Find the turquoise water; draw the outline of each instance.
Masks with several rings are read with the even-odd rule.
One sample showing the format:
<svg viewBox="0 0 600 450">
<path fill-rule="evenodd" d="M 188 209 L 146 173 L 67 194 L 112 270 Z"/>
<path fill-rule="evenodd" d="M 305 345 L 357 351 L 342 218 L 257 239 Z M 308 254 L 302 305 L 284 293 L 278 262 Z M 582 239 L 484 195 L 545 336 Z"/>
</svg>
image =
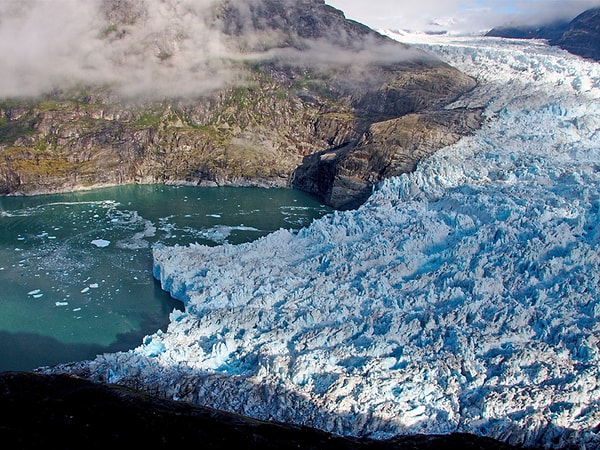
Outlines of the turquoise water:
<svg viewBox="0 0 600 450">
<path fill-rule="evenodd" d="M 26 197 L 0 197 L 0 370 L 30 370 L 37 367 L 93 358 L 98 354 L 130 349 L 140 344 L 144 336 L 167 327 L 169 313 L 175 308 L 182 309 L 183 305 L 169 297 L 152 277 L 151 247 L 155 242 L 171 245 L 195 242 L 208 245 L 233 244 L 254 240 L 280 228 L 297 229 L 328 213 L 329 209 L 307 194 L 289 189 L 171 187 L 158 185 L 132 185 L 75 193 Z"/>
</svg>

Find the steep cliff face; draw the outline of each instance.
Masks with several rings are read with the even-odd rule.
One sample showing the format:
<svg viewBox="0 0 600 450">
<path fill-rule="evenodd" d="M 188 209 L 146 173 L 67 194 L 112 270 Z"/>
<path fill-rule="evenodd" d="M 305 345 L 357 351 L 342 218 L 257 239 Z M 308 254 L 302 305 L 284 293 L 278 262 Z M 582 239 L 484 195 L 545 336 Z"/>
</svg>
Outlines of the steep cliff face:
<svg viewBox="0 0 600 450">
<path fill-rule="evenodd" d="M 44 92 L 5 94 L 0 103 L 0 194 L 30 194 L 126 183 L 165 183 L 261 185 L 291 186 L 312 192 L 338 208 L 361 204 L 374 182 L 412 168 L 418 159 L 472 130 L 476 120 L 463 127 L 464 110 L 444 110 L 444 106 L 475 86 L 475 81 L 431 56 L 387 39 L 364 26 L 344 18 L 343 13 L 318 0 L 286 0 L 221 1 L 193 3 L 166 1 L 158 13 L 156 3 L 140 0 L 106 0 L 100 3 L 99 19 L 89 25 L 97 29 L 85 46 L 97 48 L 95 59 L 80 64 L 80 72 L 64 74 Z M 98 67 L 114 76 L 102 79 Z M 403 166 L 394 160 L 412 161 Z"/>
<path fill-rule="evenodd" d="M 231 89 L 217 95 L 198 99 L 194 102 L 170 100 L 142 105 L 91 103 L 50 99 L 3 107 L 4 124 L 0 131 L 3 159 L 1 166 L 4 171 L 1 190 L 5 193 L 14 192 L 31 193 L 75 189 L 79 187 L 137 182 L 146 183 L 242 184 L 247 183 L 285 185 L 288 175 L 298 164 L 303 152 L 309 152 L 313 145 L 326 146 L 326 141 L 312 125 L 318 113 L 270 82 L 264 82 L 260 85 Z"/>
<path fill-rule="evenodd" d="M 292 186 L 322 196 L 328 204 L 340 209 L 348 209 L 357 207 L 365 201 L 371 193 L 374 185 L 386 178 L 413 171 L 419 161 L 432 154 L 441 147 L 453 144 L 463 136 L 472 132 L 480 126 L 481 120 L 480 110 L 462 110 L 449 111 L 431 111 L 407 114 L 401 117 L 372 124 L 359 139 L 339 148 L 324 151 L 308 156 L 293 174 Z"/>
</svg>

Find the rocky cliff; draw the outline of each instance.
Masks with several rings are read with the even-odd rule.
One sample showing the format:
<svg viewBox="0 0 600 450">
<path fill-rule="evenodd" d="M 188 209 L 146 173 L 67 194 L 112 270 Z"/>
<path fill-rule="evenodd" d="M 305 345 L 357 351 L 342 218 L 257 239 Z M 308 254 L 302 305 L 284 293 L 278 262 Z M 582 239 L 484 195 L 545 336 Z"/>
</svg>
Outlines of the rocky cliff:
<svg viewBox="0 0 600 450">
<path fill-rule="evenodd" d="M 27 76 L 15 91 L 0 92 L 0 194 L 32 194 L 128 183 L 185 183 L 197 185 L 241 185 L 292 186 L 315 194 L 334 207 L 342 208 L 358 206 L 380 179 L 411 170 L 418 160 L 479 126 L 477 112 L 444 107 L 476 85 L 474 80 L 435 58 L 385 38 L 365 26 L 346 19 L 342 13 L 319 0 L 272 0 L 192 2 L 128 0 L 104 0 L 97 11 L 90 12 L 89 36 L 81 37 L 81 47 L 94 49 L 79 55 L 79 46 L 63 64 L 66 72 L 75 58 L 79 70 L 62 73 L 54 69 L 35 84 L 27 85 Z M 0 23 L 0 28 L 28 16 L 27 8 Z M 65 58 L 66 50 L 51 48 L 57 59 Z"/>
</svg>

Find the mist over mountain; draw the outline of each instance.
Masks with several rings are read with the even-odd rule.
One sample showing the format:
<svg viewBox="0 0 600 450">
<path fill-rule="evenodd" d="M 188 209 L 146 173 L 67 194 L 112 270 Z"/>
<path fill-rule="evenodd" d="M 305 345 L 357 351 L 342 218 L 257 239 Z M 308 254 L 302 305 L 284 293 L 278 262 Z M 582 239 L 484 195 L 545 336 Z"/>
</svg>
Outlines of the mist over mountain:
<svg viewBox="0 0 600 450">
<path fill-rule="evenodd" d="M 174 0 L 160 1 L 137 0 L 58 1 L 30 0 L 24 2 L 9 1 L 0 4 L 0 60 L 4 69 L 0 79 L 0 97 L 33 96 L 78 85 L 111 84 L 123 96 L 165 97 L 197 95 L 244 82 L 243 63 L 273 61 L 293 65 L 309 65 L 326 68 L 351 62 L 354 68 L 362 64 L 391 63 L 425 56 L 413 50 L 399 51 L 399 46 L 386 41 L 363 25 L 345 20 L 343 14 L 321 2 L 306 1 Z"/>
<path fill-rule="evenodd" d="M 570 22 L 567 20 L 563 20 L 540 26 L 504 26 L 496 27 L 489 31 L 486 35 L 492 37 L 500 37 L 516 39 L 540 39 L 555 40 L 560 38 L 566 32 L 569 27 Z"/>
<path fill-rule="evenodd" d="M 0 100 L 0 185 L 0 194 L 46 193 L 128 183 L 183 183 L 197 185 L 242 185 L 291 186 L 311 192 L 335 207 L 353 207 L 365 200 L 376 182 L 410 169 L 425 155 L 479 126 L 477 112 L 451 108 L 439 116 L 444 107 L 476 85 L 475 80 L 426 53 L 393 41 L 357 22 L 346 19 L 343 13 L 319 0 L 198 0 L 99 0 L 87 2 L 30 0 L 3 2 L 0 6 Z M 405 118 L 409 114 L 419 114 L 419 124 L 436 117 L 425 146 L 416 153 L 408 135 L 393 138 L 383 154 L 361 148 L 362 137 L 377 123 Z M 391 132 L 398 134 L 398 126 L 378 127 L 377 140 Z M 328 151 L 328 157 L 307 158 Z"/>
<path fill-rule="evenodd" d="M 600 61 L 600 8 L 597 8 L 586 11 L 577 17 L 570 23 L 569 27 L 561 37 L 553 43 L 570 52 L 584 57 Z"/>
</svg>

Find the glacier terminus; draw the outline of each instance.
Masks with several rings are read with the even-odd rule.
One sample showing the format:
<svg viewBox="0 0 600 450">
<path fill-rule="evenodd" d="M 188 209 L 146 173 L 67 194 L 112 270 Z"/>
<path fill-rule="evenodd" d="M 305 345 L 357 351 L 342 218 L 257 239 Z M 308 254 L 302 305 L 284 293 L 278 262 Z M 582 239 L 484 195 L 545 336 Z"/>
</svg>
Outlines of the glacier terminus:
<svg viewBox="0 0 600 450">
<path fill-rule="evenodd" d="M 93 379 L 121 384 L 158 394 L 259 418 L 308 425 L 340 434 L 386 438 L 395 434 L 469 432 L 520 445 L 600 449 L 600 66 L 539 42 L 472 37 L 396 36 L 435 54 L 478 80 L 478 87 L 449 108 L 483 108 L 485 120 L 480 130 L 422 162 L 414 172 L 384 181 L 360 209 L 333 213 L 296 232 L 282 229 L 256 241 L 240 245 L 155 247 L 154 275 L 171 294 L 185 303 L 185 312 L 173 311 L 168 329 L 146 337 L 139 347 L 127 352 L 100 355 L 94 360 L 39 370 L 74 373 Z"/>
</svg>

